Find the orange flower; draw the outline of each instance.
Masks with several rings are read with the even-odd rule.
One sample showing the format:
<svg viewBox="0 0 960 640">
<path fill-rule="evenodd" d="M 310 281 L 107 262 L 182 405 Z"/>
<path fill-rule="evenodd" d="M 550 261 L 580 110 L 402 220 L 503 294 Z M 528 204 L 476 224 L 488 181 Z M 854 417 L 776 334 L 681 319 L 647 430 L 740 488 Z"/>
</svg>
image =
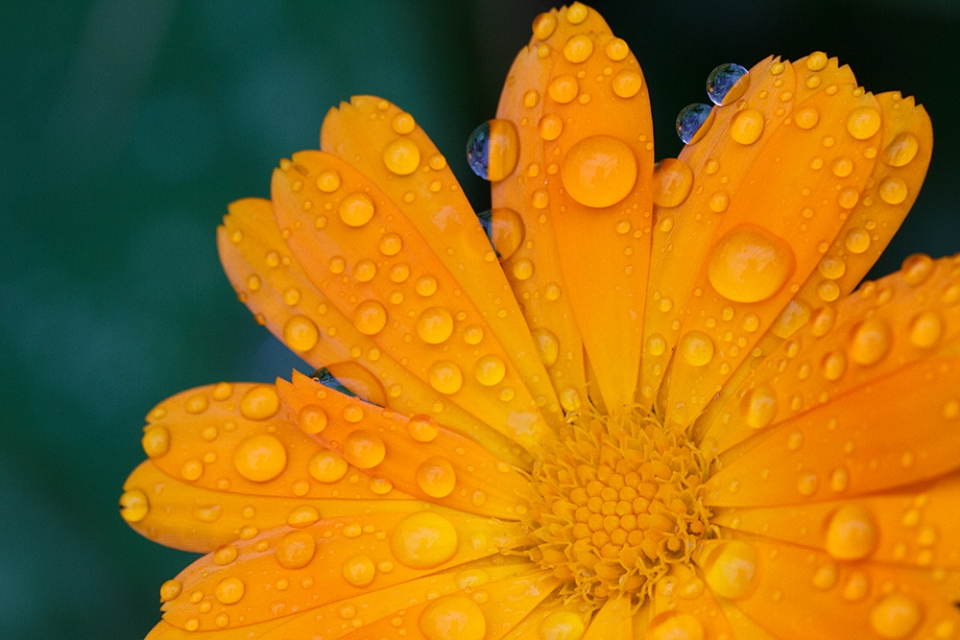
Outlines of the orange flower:
<svg viewBox="0 0 960 640">
<path fill-rule="evenodd" d="M 493 182 L 493 211 L 475 216 L 442 155 L 409 114 L 379 97 L 356 97 L 326 115 L 319 150 L 298 152 L 273 174 L 272 199 L 233 203 L 218 236 L 222 261 L 234 288 L 260 321 L 320 372 L 271 385 L 222 383 L 174 395 L 150 412 L 142 443 L 148 457 L 125 484 L 122 515 L 136 530 L 162 544 L 207 554 L 160 588 L 165 616 L 149 638 L 372 638 L 485 639 L 956 638 L 960 632 L 960 431 L 960 260 L 911 256 L 900 272 L 851 292 L 885 247 L 916 197 L 931 155 L 932 133 L 925 110 L 896 93 L 873 95 L 858 87 L 850 69 L 819 52 L 792 63 L 769 57 L 748 71 L 727 65 L 710 78 L 713 108 L 693 107 L 681 113 L 682 154 L 655 165 L 647 88 L 637 61 L 596 12 L 576 4 L 539 16 L 508 77 L 496 118 L 473 134 L 470 164 Z"/>
</svg>

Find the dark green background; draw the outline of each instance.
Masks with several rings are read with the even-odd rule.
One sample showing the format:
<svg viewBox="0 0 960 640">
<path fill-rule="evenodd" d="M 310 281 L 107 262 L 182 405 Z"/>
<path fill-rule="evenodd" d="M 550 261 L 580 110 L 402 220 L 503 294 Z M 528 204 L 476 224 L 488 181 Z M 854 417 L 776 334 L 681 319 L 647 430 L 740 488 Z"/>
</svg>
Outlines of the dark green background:
<svg viewBox="0 0 960 640">
<path fill-rule="evenodd" d="M 298 363 L 238 303 L 218 264 L 213 232 L 229 201 L 246 196 L 267 196 L 270 172 L 279 158 L 316 144 L 325 110 L 354 93 L 379 93 L 411 111 L 446 154 L 477 208 L 488 208 L 484 185 L 467 172 L 462 156 L 465 138 L 475 125 L 493 115 L 502 80 L 516 51 L 529 39 L 529 22 L 550 3 L 517 0 L 408 2 L 176 2 L 172 0 L 69 2 L 7 2 L 0 4 L 0 516 L 0 638 L 141 638 L 158 618 L 158 586 L 191 560 L 189 555 L 157 547 L 129 530 L 117 514 L 116 501 L 126 474 L 144 457 L 138 443 L 144 414 L 157 402 L 184 388 L 222 380 L 269 380 Z M 697 1 L 597 3 L 616 32 L 630 43 L 644 67 L 657 126 L 657 158 L 677 155 L 680 145 L 672 129 L 675 115 L 687 103 L 705 101 L 703 79 L 716 64 L 731 61 L 749 66 L 771 52 L 795 58 L 821 48 L 853 66 L 861 83 L 873 91 L 899 89 L 925 103 L 934 121 L 937 148 L 924 192 L 876 275 L 889 271 L 914 250 L 940 256 L 960 251 L 960 135 L 956 86 L 960 59 L 960 2 Z"/>
</svg>

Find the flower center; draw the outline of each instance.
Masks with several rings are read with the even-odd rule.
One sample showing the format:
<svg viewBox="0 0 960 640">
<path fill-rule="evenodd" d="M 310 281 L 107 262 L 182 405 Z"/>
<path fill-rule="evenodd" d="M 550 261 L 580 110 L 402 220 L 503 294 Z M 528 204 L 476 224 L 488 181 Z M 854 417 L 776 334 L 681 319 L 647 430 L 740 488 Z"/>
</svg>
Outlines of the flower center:
<svg viewBox="0 0 960 640">
<path fill-rule="evenodd" d="M 658 581 L 677 565 L 691 566 L 691 557 L 699 540 L 716 537 L 716 530 L 709 525 L 710 511 L 701 503 L 702 485 L 709 475 L 712 460 L 684 434 L 662 425 L 655 415 L 637 406 L 616 415 L 600 415 L 584 412 L 571 417 L 564 432 L 534 467 L 531 488 L 537 494 L 531 498 L 530 518 L 524 524 L 537 545 L 530 551 L 531 557 L 565 581 L 568 594 L 578 594 L 599 606 L 607 598 L 621 594 L 630 595 L 637 604 L 649 597 Z"/>
</svg>

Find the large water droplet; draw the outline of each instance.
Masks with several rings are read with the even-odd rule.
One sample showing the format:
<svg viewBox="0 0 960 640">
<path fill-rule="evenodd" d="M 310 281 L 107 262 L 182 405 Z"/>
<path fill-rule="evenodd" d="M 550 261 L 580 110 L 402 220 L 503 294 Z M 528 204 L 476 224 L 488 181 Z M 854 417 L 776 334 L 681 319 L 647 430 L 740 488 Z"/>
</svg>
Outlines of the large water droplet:
<svg viewBox="0 0 960 640">
<path fill-rule="evenodd" d="M 437 422 L 433 417 L 423 414 L 419 414 L 411 417 L 407 426 L 408 432 L 413 439 L 419 442 L 432 442 L 437 436 L 439 431 Z"/>
<path fill-rule="evenodd" d="M 420 338 L 425 342 L 429 344 L 440 344 L 446 341 L 452 334 L 454 327 L 453 317 L 447 310 L 441 307 L 432 307 L 423 311 L 420 316 L 417 323 L 417 332 Z"/>
<path fill-rule="evenodd" d="M 769 386 L 763 385 L 749 391 L 742 399 L 740 405 L 740 411 L 746 423 L 754 429 L 760 429 L 770 424 L 777 412 L 777 401 L 775 393 Z"/>
<path fill-rule="evenodd" d="M 311 476 L 318 481 L 326 483 L 333 483 L 342 479 L 348 470 L 348 463 L 340 455 L 333 451 L 329 450 L 322 450 L 312 456 L 308 464 L 308 471 Z"/>
<path fill-rule="evenodd" d="M 711 106 L 703 103 L 694 103 L 681 110 L 676 119 L 676 128 L 679 138 L 686 144 L 691 144 L 697 142 L 706 134 L 713 122 L 714 114 Z"/>
<path fill-rule="evenodd" d="M 516 166 L 519 153 L 519 142 L 516 130 L 512 122 L 505 120 L 491 120 L 480 125 L 473 131 L 468 139 L 466 151 L 469 165 L 475 174 L 482 178 L 495 182 L 502 180 L 512 172 Z"/>
<path fill-rule="evenodd" d="M 583 205 L 595 208 L 601 208 L 611 206 L 623 200 L 633 188 L 636 181 L 638 171 L 636 158 L 631 148 L 621 140 L 608 136 L 599 135 L 586 138 L 576 143 L 566 154 L 561 169 L 561 176 L 564 187 L 572 198 Z"/>
<path fill-rule="evenodd" d="M 240 407 L 241 414 L 245 417 L 251 420 L 264 420 L 272 417 L 279 411 L 280 403 L 279 397 L 273 386 L 259 385 L 253 387 L 246 392 L 241 400 Z"/>
<path fill-rule="evenodd" d="M 531 331 L 540 359 L 546 367 L 551 367 L 557 360 L 559 356 L 559 342 L 555 335 L 549 330 L 540 328 Z"/>
<path fill-rule="evenodd" d="M 455 594 L 443 597 L 430 603 L 424 610 L 419 619 L 419 626 L 425 637 L 429 640 L 482 640 L 486 634 L 486 620 L 480 607 L 471 599 L 462 595 Z"/>
<path fill-rule="evenodd" d="M 364 555 L 356 555 L 347 559 L 342 566 L 342 574 L 345 580 L 352 585 L 358 587 L 365 587 L 372 583 L 376 574 L 376 568 L 372 560 L 368 557 Z"/>
<path fill-rule="evenodd" d="M 903 594 L 891 594 L 880 601 L 870 612 L 870 625 L 880 637 L 890 640 L 897 640 L 909 636 L 920 623 L 922 615 L 921 608 L 917 601 Z"/>
<path fill-rule="evenodd" d="M 390 538 L 390 545 L 393 555 L 401 564 L 414 569 L 427 569 L 439 566 L 454 557 L 458 549 L 458 534 L 453 525 L 440 515 L 430 512 L 420 512 L 409 515 L 399 523 Z"/>
<path fill-rule="evenodd" d="M 287 459 L 287 453 L 281 441 L 272 435 L 263 434 L 250 437 L 240 443 L 234 453 L 234 465 L 238 473 L 245 478 L 253 482 L 264 482 L 274 479 L 282 473 L 286 465 Z"/>
<path fill-rule="evenodd" d="M 916 135 L 910 132 L 903 132 L 898 135 L 886 148 L 881 156 L 884 162 L 890 166 L 897 167 L 905 166 L 913 160 L 919 148 L 919 141 Z"/>
<path fill-rule="evenodd" d="M 681 339 L 678 347 L 681 355 L 687 363 L 693 366 L 704 366 L 712 360 L 714 354 L 715 348 L 713 341 L 708 335 L 700 331 L 693 330 L 685 334 Z"/>
<path fill-rule="evenodd" d="M 779 291 L 793 271 L 795 262 L 793 253 L 788 244 L 758 227 L 743 225 L 731 231 L 719 241 L 710 256 L 708 266 L 708 279 L 718 293 L 730 300 L 737 302 L 758 302 L 769 298 Z"/>
<path fill-rule="evenodd" d="M 367 194 L 360 192 L 356 192 L 348 195 L 342 200 L 338 210 L 341 220 L 350 227 L 360 227 L 368 223 L 372 218 L 375 212 L 375 207 L 373 202 Z"/>
<path fill-rule="evenodd" d="M 315 556 L 316 544 L 314 538 L 308 533 L 304 531 L 295 531 L 285 535 L 277 544 L 276 555 L 278 563 L 283 567 L 289 569 L 297 569 L 307 566 Z"/>
<path fill-rule="evenodd" d="M 870 318 L 860 323 L 854 332 L 849 350 L 850 358 L 855 362 L 862 365 L 871 365 L 882 359 L 890 348 L 891 338 L 890 330 L 884 322 L 877 318 Z"/>
<path fill-rule="evenodd" d="M 368 469 L 379 465 L 384 459 L 386 452 L 385 444 L 379 436 L 371 431 L 357 430 L 350 433 L 345 439 L 343 445 L 343 457 L 352 464 L 361 469 Z"/>
<path fill-rule="evenodd" d="M 142 491 L 136 489 L 125 491 L 120 498 L 119 503 L 121 507 L 121 515 L 127 522 L 134 523 L 143 520 L 149 512 L 149 502 L 146 494 Z"/>
<path fill-rule="evenodd" d="M 731 540 L 717 545 L 707 551 L 705 559 L 701 562 L 706 582 L 717 594 L 730 599 L 744 598 L 751 592 L 756 582 L 758 571 L 758 556 L 753 546 L 741 540 Z"/>
<path fill-rule="evenodd" d="M 475 376 L 478 382 L 485 386 L 494 386 L 502 381 L 506 372 L 505 364 L 502 359 L 495 355 L 490 354 L 482 357 L 477 360 L 475 367 Z"/>
<path fill-rule="evenodd" d="M 359 304 L 355 310 L 353 316 L 353 322 L 358 331 L 366 335 L 374 335 L 378 333 L 385 327 L 387 320 L 387 315 L 386 310 L 382 304 L 374 300 L 367 300 Z"/>
<path fill-rule="evenodd" d="M 704 640 L 705 633 L 702 625 L 694 615 L 668 610 L 658 615 L 651 620 L 648 628 L 646 637 L 652 640 Z"/>
<path fill-rule="evenodd" d="M 553 613 L 546 617 L 540 624 L 538 630 L 538 635 L 541 640 L 578 640 L 583 636 L 585 629 L 583 618 L 575 613 L 561 610 Z"/>
<path fill-rule="evenodd" d="M 413 140 L 406 138 L 398 138 L 389 143 L 384 149 L 383 154 L 383 161 L 387 168 L 393 173 L 402 176 L 410 175 L 416 171 L 420 165 L 421 158 L 419 148 Z"/>
<path fill-rule="evenodd" d="M 155 458 L 165 455 L 169 449 L 170 441 L 169 431 L 165 427 L 154 425 L 146 429 L 142 438 L 141 443 L 145 453 L 151 458 Z"/>
<path fill-rule="evenodd" d="M 749 86 L 750 79 L 748 69 L 734 63 L 727 63 L 718 66 L 709 73 L 706 82 L 706 89 L 708 97 L 715 105 L 722 106 L 731 103 L 739 98 Z"/>
<path fill-rule="evenodd" d="M 428 378 L 432 387 L 441 393 L 448 395 L 455 393 L 461 389 L 463 381 L 462 372 L 456 364 L 450 361 L 438 361 L 431 366 L 429 371 Z"/>
<path fill-rule="evenodd" d="M 442 498 L 452 494 L 456 484 L 456 476 L 455 471 L 449 461 L 436 455 L 422 463 L 418 468 L 416 474 L 417 483 L 426 494 L 434 498 Z"/>
<path fill-rule="evenodd" d="M 878 539 L 878 531 L 876 523 L 871 515 L 863 506 L 855 504 L 847 504 L 836 511 L 832 516 L 828 525 L 826 539 L 826 550 L 835 558 L 847 560 L 853 560 L 865 558 L 874 550 Z"/>
<path fill-rule="evenodd" d="M 689 166 L 680 159 L 668 158 L 656 163 L 653 179 L 653 197 L 654 203 L 662 207 L 675 207 L 684 202 L 690 193 L 694 180 L 693 173 Z"/>
</svg>

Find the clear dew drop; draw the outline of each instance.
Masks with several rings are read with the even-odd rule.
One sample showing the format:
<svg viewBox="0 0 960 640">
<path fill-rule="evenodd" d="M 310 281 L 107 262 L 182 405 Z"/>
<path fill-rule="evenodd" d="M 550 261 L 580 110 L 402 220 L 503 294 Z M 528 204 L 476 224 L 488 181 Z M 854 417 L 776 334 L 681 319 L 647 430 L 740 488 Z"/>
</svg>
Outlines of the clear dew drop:
<svg viewBox="0 0 960 640">
<path fill-rule="evenodd" d="M 174 579 L 165 581 L 161 586 L 160 591 L 160 598 L 161 602 L 168 602 L 174 600 L 180 595 L 182 588 L 182 583 Z"/>
<path fill-rule="evenodd" d="M 543 640 L 580 640 L 585 633 L 585 625 L 582 616 L 572 612 L 562 610 L 551 613 L 541 622 L 538 628 L 538 639 Z"/>
<path fill-rule="evenodd" d="M 283 335 L 284 343 L 294 351 L 303 352 L 310 351 L 317 343 L 320 337 L 318 328 L 312 320 L 303 315 L 294 315 L 287 320 L 283 328 Z"/>
<path fill-rule="evenodd" d="M 382 304 L 374 300 L 367 300 L 359 304 L 356 308 L 353 315 L 353 322 L 358 331 L 365 335 L 375 335 L 384 329 L 387 321 L 387 313 Z"/>
<path fill-rule="evenodd" d="M 415 441 L 423 443 L 432 442 L 437 436 L 439 432 L 437 421 L 431 416 L 423 414 L 419 414 L 411 417 L 407 425 L 407 429 L 409 434 Z"/>
<path fill-rule="evenodd" d="M 477 127 L 471 134 L 468 140 L 466 149 L 468 164 L 476 175 L 492 182 L 500 181 L 512 173 L 516 166 L 519 154 L 519 141 L 516 129 L 510 120 L 490 120 Z"/>
<path fill-rule="evenodd" d="M 874 631 L 882 638 L 890 640 L 896 640 L 905 638 L 911 634 L 920 623 L 922 616 L 922 611 L 918 602 L 911 597 L 901 594 L 892 594 L 885 597 L 872 608 L 870 614 L 870 624 Z"/>
<path fill-rule="evenodd" d="M 654 203 L 662 207 L 674 207 L 683 203 L 688 197 L 693 185 L 694 177 L 691 169 L 683 160 L 668 158 L 656 163 L 653 179 L 653 197 Z M 669 232 L 669 228 L 663 230 Z"/>
<path fill-rule="evenodd" d="M 852 111 L 848 117 L 846 125 L 849 134 L 858 140 L 865 140 L 876 134 L 879 130 L 882 123 L 882 119 L 880 114 L 874 107 L 858 107 Z"/>
<path fill-rule="evenodd" d="M 748 391 L 742 399 L 740 405 L 740 413 L 746 423 L 754 429 L 760 429 L 770 424 L 776 415 L 777 411 L 777 401 L 775 392 L 767 384 Z"/>
<path fill-rule="evenodd" d="M 500 208 L 481 212 L 477 214 L 478 219 L 498 257 L 501 262 L 510 258 L 522 244 L 525 236 L 525 229 L 522 219 L 519 214 L 511 209 Z"/>
<path fill-rule="evenodd" d="M 297 424 L 305 433 L 314 434 L 322 432 L 326 427 L 328 423 L 328 418 L 326 412 L 319 406 L 308 404 L 303 407 L 298 413 Z"/>
<path fill-rule="evenodd" d="M 682 613 L 675 611 L 666 611 L 651 619 L 646 637 L 652 640 L 704 640 L 705 632 L 701 623 L 695 616 L 688 613 Z"/>
<path fill-rule="evenodd" d="M 708 97 L 715 105 L 722 106 L 730 104 L 740 98 L 749 86 L 750 80 L 748 69 L 734 63 L 727 63 L 718 66 L 711 71 L 706 80 L 706 89 Z"/>
<path fill-rule="evenodd" d="M 563 161 L 561 169 L 561 177 L 564 187 L 572 198 L 581 204 L 593 208 L 602 208 L 611 206 L 623 200 L 631 191 L 635 185 L 638 173 L 637 161 L 632 149 L 625 142 L 609 136 L 599 135 L 582 139 L 569 149 Z"/>
<path fill-rule="evenodd" d="M 700 331 L 693 330 L 687 333 L 681 338 L 678 346 L 680 354 L 688 364 L 699 367 L 707 364 L 713 359 L 715 348 L 713 341 L 708 335 Z"/>
<path fill-rule="evenodd" d="M 366 587 L 372 583 L 376 575 L 376 568 L 372 560 L 368 557 L 364 555 L 356 555 L 347 559 L 343 564 L 341 569 L 344 579 L 353 586 L 360 587 Z"/>
<path fill-rule="evenodd" d="M 911 343 L 915 346 L 926 349 L 935 345 L 939 340 L 942 334 L 943 326 L 942 320 L 936 312 L 928 311 L 916 317 L 911 326 L 909 338 Z"/>
<path fill-rule="evenodd" d="M 283 567 L 289 569 L 298 569 L 307 566 L 313 559 L 316 549 L 316 543 L 313 537 L 306 531 L 294 531 L 284 535 L 276 544 L 276 557 L 279 564 Z"/>
<path fill-rule="evenodd" d="M 428 495 L 434 498 L 444 498 L 452 493 L 456 484 L 456 472 L 449 461 L 439 456 L 435 456 L 425 461 L 417 468 L 416 479 L 419 487 Z"/>
<path fill-rule="evenodd" d="M 434 389 L 446 395 L 450 395 L 459 391 L 463 383 L 463 379 L 462 372 L 456 364 L 450 361 L 436 361 L 430 368 L 428 375 L 429 382 Z"/>
<path fill-rule="evenodd" d="M 235 469 L 243 477 L 253 482 L 266 482 L 279 476 L 286 467 L 287 459 L 287 452 L 281 441 L 272 435 L 264 434 L 249 437 L 241 442 L 235 450 L 233 460 Z"/>
<path fill-rule="evenodd" d="M 170 435 L 168 430 L 164 426 L 155 425 L 146 428 L 142 437 L 141 442 L 142 447 L 147 456 L 151 458 L 156 458 L 165 455 L 169 449 L 170 441 Z"/>
<path fill-rule="evenodd" d="M 327 483 L 333 483 L 342 479 L 346 474 L 348 470 L 348 463 L 337 453 L 331 450 L 325 449 L 313 455 L 309 461 L 308 466 L 308 471 L 311 477 L 320 482 Z"/>
<path fill-rule="evenodd" d="M 877 526 L 872 516 L 866 508 L 858 504 L 846 504 L 833 513 L 827 526 L 826 543 L 826 548 L 829 554 L 837 559 L 848 560 L 855 560 L 864 558 L 870 555 L 876 546 L 879 534 Z"/>
<path fill-rule="evenodd" d="M 471 599 L 464 595 L 452 594 L 440 598 L 431 602 L 423 611 L 418 622 L 420 629 L 428 640 L 482 640 L 486 635 L 487 627 L 486 620 L 480 607 Z"/>
<path fill-rule="evenodd" d="M 708 260 L 708 279 L 718 293 L 731 301 L 740 302 L 756 302 L 768 299 L 778 292 L 793 272 L 795 263 L 794 255 L 788 244 L 758 227 L 743 225 L 728 232 L 715 246 Z"/>
<path fill-rule="evenodd" d="M 215 588 L 214 593 L 217 600 L 224 604 L 233 604 L 241 600 L 245 590 L 243 582 L 239 579 L 235 577 L 228 577 L 219 581 Z"/>
<path fill-rule="evenodd" d="M 615 95 L 624 99 L 628 99 L 637 95 L 642 87 L 643 82 L 641 74 L 631 69 L 625 69 L 620 71 L 611 78 L 611 87 Z"/>
<path fill-rule="evenodd" d="M 714 592 L 726 598 L 735 599 L 746 597 L 754 589 L 758 576 L 758 557 L 755 548 L 746 542 L 739 540 L 733 540 L 717 544 L 706 551 L 701 562 L 706 582 Z"/>
<path fill-rule="evenodd" d="M 549 330 L 540 328 L 531 331 L 537 351 L 542 363 L 547 367 L 553 366 L 556 362 L 559 356 L 560 345 L 557 337 Z"/>
<path fill-rule="evenodd" d="M 869 318 L 858 325 L 853 334 L 849 350 L 850 359 L 861 365 L 868 366 L 879 362 L 889 350 L 892 338 L 890 330 L 886 323 L 875 317 Z"/>
<path fill-rule="evenodd" d="M 457 553 L 459 541 L 457 531 L 450 522 L 438 514 L 424 511 L 412 514 L 404 518 L 390 535 L 390 547 L 395 559 L 402 564 L 413 569 L 428 569 L 436 567 L 450 560 Z"/>
<path fill-rule="evenodd" d="M 743 145 L 750 145 L 757 141 L 762 135 L 764 128 L 764 119 L 763 115 L 760 111 L 753 109 L 743 109 L 734 117 L 730 127 L 730 136 L 737 142 Z"/>
<path fill-rule="evenodd" d="M 885 149 L 881 157 L 884 163 L 893 167 L 901 167 L 910 163 L 916 155 L 919 149 L 919 141 L 916 135 L 911 132 L 902 132 L 896 136 L 892 142 Z"/>
<path fill-rule="evenodd" d="M 133 489 L 124 492 L 121 496 L 119 502 L 121 509 L 120 513 L 124 520 L 130 523 L 135 523 L 144 519 L 149 512 L 149 502 L 147 496 L 143 491 L 137 489 Z"/>
<path fill-rule="evenodd" d="M 372 219 L 375 212 L 375 207 L 373 202 L 367 194 L 360 192 L 354 192 L 344 197 L 338 209 L 339 216 L 344 223 L 352 227 L 362 227 Z"/>
<path fill-rule="evenodd" d="M 479 383 L 485 386 L 493 386 L 500 383 L 505 376 L 506 370 L 505 364 L 502 359 L 495 355 L 490 354 L 482 357 L 477 360 L 474 371 L 475 377 Z"/>
<path fill-rule="evenodd" d="M 714 114 L 711 106 L 703 103 L 695 103 L 689 105 L 680 111 L 676 120 L 676 132 L 684 144 L 692 144 L 699 141 L 709 130 L 714 118 Z"/>
<path fill-rule="evenodd" d="M 393 173 L 400 176 L 406 176 L 412 174 L 419 168 L 421 160 L 420 150 L 414 141 L 408 138 L 397 138 L 386 145 L 383 152 L 383 161 L 387 168 Z"/>
</svg>

